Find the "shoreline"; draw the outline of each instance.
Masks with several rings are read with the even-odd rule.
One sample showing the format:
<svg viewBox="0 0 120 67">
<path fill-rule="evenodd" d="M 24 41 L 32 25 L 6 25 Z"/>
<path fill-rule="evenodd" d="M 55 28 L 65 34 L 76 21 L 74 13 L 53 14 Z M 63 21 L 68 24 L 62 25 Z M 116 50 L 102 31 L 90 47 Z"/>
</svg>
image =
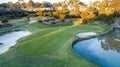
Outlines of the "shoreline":
<svg viewBox="0 0 120 67">
<path fill-rule="evenodd" d="M 116 28 L 112 27 L 109 31 L 103 32 L 103 33 L 92 36 L 84 38 L 80 38 L 80 37 L 74 41 L 72 43 L 72 49 L 73 47 L 77 42 L 87 40 L 92 38 L 96 38 L 97 37 L 102 36 L 113 31 L 115 29 L 120 29 L 120 28 Z M 76 36 L 78 34 L 78 32 L 75 36 L 78 37 L 78 36 Z"/>
</svg>

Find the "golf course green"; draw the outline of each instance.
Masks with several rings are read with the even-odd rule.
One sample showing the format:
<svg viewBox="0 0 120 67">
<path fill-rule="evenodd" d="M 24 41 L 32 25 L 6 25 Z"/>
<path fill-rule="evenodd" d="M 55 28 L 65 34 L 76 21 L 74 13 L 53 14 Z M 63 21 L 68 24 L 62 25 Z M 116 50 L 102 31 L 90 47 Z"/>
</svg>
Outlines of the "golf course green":
<svg viewBox="0 0 120 67">
<path fill-rule="evenodd" d="M 31 31 L 33 34 L 29 36 L 23 38 L 19 40 L 18 39 L 18 44 L 16 46 L 12 48 L 7 52 L 1 55 L 0 56 L 0 67 L 97 67 L 100 65 L 96 65 L 96 64 L 89 61 L 82 57 L 81 57 L 76 53 L 72 50 L 72 42 L 79 38 L 75 36 L 78 32 L 94 32 L 98 34 L 104 33 L 112 29 L 110 28 L 112 27 L 105 25 L 97 25 L 89 24 L 87 25 L 83 24 L 76 26 L 70 25 L 52 26 L 45 25 L 41 23 L 32 23 L 34 24 L 27 25 L 21 28 Z"/>
</svg>

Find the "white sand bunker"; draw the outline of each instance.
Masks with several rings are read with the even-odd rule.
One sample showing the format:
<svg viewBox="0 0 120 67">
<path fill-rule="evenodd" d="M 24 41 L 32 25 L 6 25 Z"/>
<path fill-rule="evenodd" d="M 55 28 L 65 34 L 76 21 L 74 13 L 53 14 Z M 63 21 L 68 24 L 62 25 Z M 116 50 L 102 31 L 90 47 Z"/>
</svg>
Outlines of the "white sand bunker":
<svg viewBox="0 0 120 67">
<path fill-rule="evenodd" d="M 98 35 L 94 32 L 85 32 L 81 33 L 79 33 L 75 36 L 82 38 L 85 38 L 94 36 Z"/>
<path fill-rule="evenodd" d="M 23 37 L 27 36 L 31 34 L 31 32 L 22 30 L 21 31 L 17 31 L 6 34 L 5 34 L 1 36 L 0 37 L 0 44 L 1 42 L 0 49 L 0 54 L 4 53 L 5 52 L 11 47 L 15 45 L 16 45 L 18 39 L 22 38 Z"/>
<path fill-rule="evenodd" d="M 39 21 L 36 20 L 31 20 L 27 22 L 30 24 L 35 23 Z"/>
</svg>

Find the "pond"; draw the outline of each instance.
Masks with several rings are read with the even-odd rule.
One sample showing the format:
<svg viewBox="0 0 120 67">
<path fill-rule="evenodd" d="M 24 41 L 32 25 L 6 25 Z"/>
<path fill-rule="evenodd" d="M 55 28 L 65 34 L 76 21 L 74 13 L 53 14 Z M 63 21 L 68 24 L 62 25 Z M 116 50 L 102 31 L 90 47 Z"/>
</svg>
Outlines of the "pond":
<svg viewBox="0 0 120 67">
<path fill-rule="evenodd" d="M 23 30 L 19 30 L 21 31 L 16 31 L 8 33 L 9 34 L 5 34 L 1 36 L 0 37 L 0 43 L 2 43 L 0 46 L 0 54 L 4 53 L 4 52 L 8 51 L 9 48 L 16 45 L 17 40 L 23 37 L 27 36 L 31 34 L 29 31 Z"/>
<path fill-rule="evenodd" d="M 85 58 L 90 61 L 92 61 L 92 62 L 97 64 L 103 67 L 120 67 L 120 29 L 113 29 L 112 31 L 106 34 L 102 35 L 98 37 L 93 38 L 86 40 L 79 41 L 73 45 L 73 50 L 81 56 Z"/>
</svg>

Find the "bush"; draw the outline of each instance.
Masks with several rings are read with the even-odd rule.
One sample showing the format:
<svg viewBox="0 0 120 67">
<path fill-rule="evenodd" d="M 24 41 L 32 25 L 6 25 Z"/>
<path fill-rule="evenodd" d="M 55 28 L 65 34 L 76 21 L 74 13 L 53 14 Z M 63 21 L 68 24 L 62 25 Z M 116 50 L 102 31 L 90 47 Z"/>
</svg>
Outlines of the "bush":
<svg viewBox="0 0 120 67">
<path fill-rule="evenodd" d="M 53 13 L 52 12 L 48 12 L 48 16 L 52 17 L 53 15 Z"/>
<path fill-rule="evenodd" d="M 97 20 L 101 20 L 102 21 L 106 23 L 104 24 L 109 24 L 113 23 L 113 20 L 112 19 L 114 18 L 114 14 L 112 14 L 108 16 L 104 14 L 102 14 L 98 15 L 95 19 L 97 22 Z"/>
<path fill-rule="evenodd" d="M 51 24 L 56 24 L 56 22 L 51 22 Z"/>
<path fill-rule="evenodd" d="M 7 19 L 3 19 L 2 22 L 3 24 L 7 24 L 8 22 L 8 20 Z"/>
<path fill-rule="evenodd" d="M 115 22 L 112 20 L 111 20 L 107 22 L 104 22 L 109 25 Z"/>
<path fill-rule="evenodd" d="M 56 19 L 52 18 L 49 20 L 53 21 Z"/>
<path fill-rule="evenodd" d="M 3 43 L 0 43 L 0 45 L 3 45 Z"/>
<path fill-rule="evenodd" d="M 83 19 L 80 19 L 73 22 L 74 27 L 75 26 L 76 26 L 83 23 Z"/>
<path fill-rule="evenodd" d="M 42 20 L 38 20 L 38 22 L 42 23 L 43 21 Z"/>
<path fill-rule="evenodd" d="M 50 20 L 47 19 L 43 21 L 47 22 Z"/>
</svg>

